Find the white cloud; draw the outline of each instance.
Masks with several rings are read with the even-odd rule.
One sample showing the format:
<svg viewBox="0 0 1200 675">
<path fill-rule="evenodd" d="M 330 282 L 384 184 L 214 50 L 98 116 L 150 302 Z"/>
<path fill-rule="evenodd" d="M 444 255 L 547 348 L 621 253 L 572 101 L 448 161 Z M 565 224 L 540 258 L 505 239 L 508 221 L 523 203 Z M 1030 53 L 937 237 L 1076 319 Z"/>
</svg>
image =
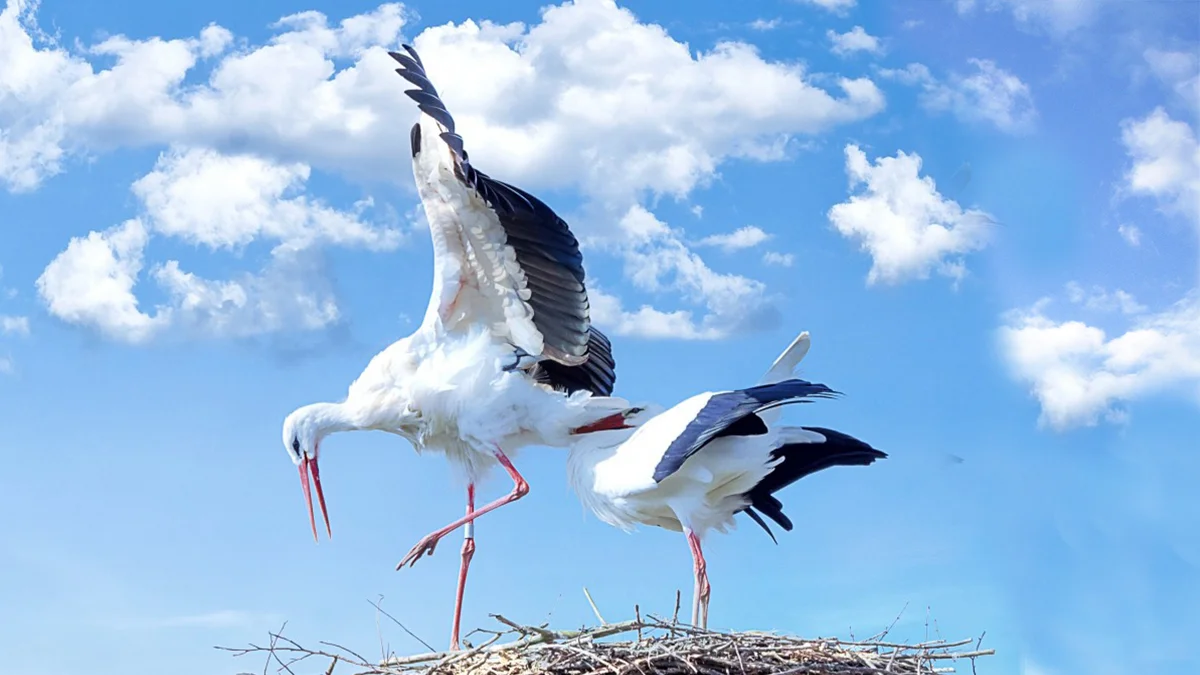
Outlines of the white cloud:
<svg viewBox="0 0 1200 675">
<path fill-rule="evenodd" d="M 923 64 L 913 63 L 902 69 L 880 70 L 880 75 L 910 85 L 922 85 L 921 103 L 926 109 L 937 112 L 948 112 L 969 123 L 988 123 L 1007 133 L 1023 133 L 1031 130 L 1037 120 L 1037 111 L 1029 87 L 1015 75 L 999 67 L 991 60 L 973 58 L 968 61 L 977 71 L 969 75 L 951 73 L 945 82 L 937 80 Z"/>
<path fill-rule="evenodd" d="M 1044 314 L 1050 300 L 1044 299 L 1028 309 L 1010 312 L 1000 333 L 1001 346 L 1014 376 L 1028 385 L 1042 407 L 1039 424 L 1060 430 L 1083 425 L 1093 426 L 1103 418 L 1113 422 L 1128 418 L 1122 404 L 1144 397 L 1181 389 L 1200 395 L 1200 292 L 1194 291 L 1166 311 L 1138 316 L 1124 333 L 1110 338 L 1104 329 L 1077 320 L 1055 321 Z"/>
<path fill-rule="evenodd" d="M 626 311 L 621 300 L 597 287 L 593 287 L 588 289 L 593 322 L 614 335 L 652 339 L 710 340 L 723 338 L 727 334 L 714 326 L 697 326 L 691 311 L 681 310 L 665 312 L 644 304 L 634 312 Z"/>
<path fill-rule="evenodd" d="M 776 29 L 782 22 L 780 18 L 774 18 L 769 20 L 760 18 L 749 23 L 747 26 L 753 30 L 762 31 L 770 31 Z"/>
<path fill-rule="evenodd" d="M 216 250 L 235 249 L 261 237 L 303 247 L 297 236 L 312 236 L 330 244 L 370 246 L 371 232 L 351 230 L 358 216 L 328 209 L 321 213 L 304 198 L 283 200 L 261 219 L 244 202 L 304 182 L 310 169 L 339 172 L 350 177 L 409 185 L 407 129 L 418 113 L 385 50 L 398 47 L 408 14 L 401 4 L 388 4 L 334 23 L 315 11 L 280 19 L 266 43 L 248 45 L 220 26 L 210 25 L 191 37 L 136 40 L 120 36 L 68 50 L 38 32 L 31 4 L 10 0 L 0 18 L 0 129 L 0 181 L 11 190 L 30 190 L 81 158 L 121 147 L 191 147 L 244 158 L 223 178 L 232 196 L 214 201 L 192 196 L 189 182 L 179 177 L 169 195 L 148 175 L 135 189 L 147 212 L 138 220 L 156 236 L 171 236 Z M 538 22 L 503 24 L 473 20 L 430 27 L 412 39 L 456 119 L 475 164 L 492 175 L 531 190 L 574 188 L 608 213 L 623 213 L 648 196 L 683 196 L 716 178 L 720 164 L 733 157 L 763 162 L 786 160 L 797 135 L 815 134 L 874 115 L 885 108 L 884 96 L 870 79 L 808 73 L 802 63 L 767 60 L 750 44 L 727 40 L 699 53 L 609 0 L 580 0 L 544 9 Z M 233 282 L 200 280 L 154 267 L 152 277 L 180 293 L 165 310 L 182 308 L 185 297 L 237 304 Z M 826 7 L 842 11 L 854 2 L 822 0 Z M 213 184 L 223 177 L 196 175 L 193 184 Z M 252 296 L 258 286 L 245 278 L 236 285 Z M 683 256 L 703 262 L 679 242 Z M 162 321 L 181 323 L 179 311 Z M 331 241 L 331 231 L 348 241 Z"/>
<path fill-rule="evenodd" d="M 1124 120 L 1121 125 L 1122 140 L 1134 164 L 1126 175 L 1126 187 L 1131 193 L 1156 197 L 1165 212 L 1181 214 L 1195 222 L 1200 228 L 1200 145 L 1192 128 L 1186 123 L 1174 120 L 1160 107 L 1141 120 Z"/>
<path fill-rule="evenodd" d="M 23 316 L 0 315 L 0 334 L 28 336 L 30 331 L 28 318 Z"/>
<path fill-rule="evenodd" d="M 1142 234 L 1140 229 L 1136 225 L 1128 224 L 1120 224 L 1118 227 L 1118 232 L 1123 239 L 1131 246 L 1135 247 L 1139 247 L 1141 243 L 1141 238 Z"/>
<path fill-rule="evenodd" d="M 901 69 L 877 69 L 881 78 L 897 80 L 906 85 L 925 84 L 935 84 L 937 80 L 933 76 L 928 67 L 920 63 L 911 63 Z"/>
<path fill-rule="evenodd" d="M 847 172 L 851 191 L 862 185 L 863 191 L 830 208 L 827 215 L 832 224 L 843 236 L 859 242 L 861 248 L 872 256 L 873 264 L 867 278 L 869 285 L 879 282 L 894 284 L 916 278 L 927 278 L 931 270 L 958 280 L 966 273 L 962 255 L 985 247 L 991 231 L 991 217 L 985 212 L 973 209 L 964 211 L 955 201 L 944 198 L 937 190 L 933 178 L 920 176 L 921 156 L 898 151 L 896 157 L 880 157 L 872 165 L 858 145 L 849 144 L 845 148 Z"/>
<path fill-rule="evenodd" d="M 844 15 L 850 9 L 856 5 L 856 0 L 794 0 L 802 4 L 816 6 L 839 15 Z"/>
<path fill-rule="evenodd" d="M 144 342 L 170 321 L 170 308 L 160 308 L 152 315 L 140 311 L 133 289 L 143 265 L 142 252 L 150 236 L 141 220 L 133 219 L 102 232 L 91 232 L 85 237 L 73 238 L 65 250 L 49 263 L 36 283 L 39 292 L 51 314 L 67 322 L 94 327 L 109 338 L 134 343 Z"/>
<path fill-rule="evenodd" d="M 2 356 L 0 356 L 0 374 L 7 375 L 11 375 L 14 371 L 14 365 L 10 358 Z"/>
<path fill-rule="evenodd" d="M 400 233 L 393 229 L 377 229 L 359 221 L 357 215 L 336 210 L 303 195 L 287 198 L 283 196 L 300 188 L 310 177 L 310 167 L 301 163 L 278 164 L 250 155 L 223 155 L 208 149 L 176 150 L 161 155 L 153 171 L 135 182 L 131 188 L 144 206 L 156 232 L 210 248 L 239 248 L 258 238 L 277 240 L 290 249 L 297 250 L 320 244 L 388 250 L 400 244 Z"/>
<path fill-rule="evenodd" d="M 746 226 L 725 234 L 711 235 L 700 240 L 698 244 L 702 246 L 711 246 L 720 248 L 726 252 L 730 252 L 757 246 L 770 238 L 769 234 L 756 226 Z"/>
<path fill-rule="evenodd" d="M 546 9 L 539 24 L 452 23 L 429 28 L 414 39 L 431 75 L 452 110 L 476 162 L 489 172 L 529 187 L 576 186 L 594 196 L 630 196 L 642 190 L 681 195 L 708 178 L 725 157 L 764 158 L 760 151 L 794 134 L 814 133 L 875 114 L 884 107 L 883 96 L 869 79 L 835 79 L 841 99 L 812 84 L 801 65 L 763 60 L 750 44 L 726 41 L 697 56 L 658 26 L 644 23 L 609 0 L 583 0 Z M 374 179 L 382 175 L 407 183 L 407 172 L 397 171 L 397 158 L 407 156 L 408 124 L 418 114 L 383 47 L 395 47 L 404 24 L 403 6 L 388 4 L 329 28 L 324 16 L 310 11 L 280 21 L 269 44 L 225 53 L 229 33 L 213 25 L 196 38 L 180 40 L 110 38 L 80 55 L 32 40 L 32 13 L 21 14 L 19 0 L 11 0 L 0 21 L 6 61 L 17 65 L 0 72 L 0 123 L 9 128 L 0 174 L 12 189 L 30 189 L 62 168 L 67 154 L 121 145 L 180 144 L 259 153 L 284 163 L 297 162 Z M 208 81 L 182 84 L 200 59 L 215 59 Z M 97 71 L 83 56 L 117 56 L 113 67 Z M 354 58 L 354 64 L 338 69 L 333 58 Z"/>
<path fill-rule="evenodd" d="M 979 3 L 975 0 L 957 0 L 956 4 L 959 14 L 969 14 L 980 4 L 989 12 L 1009 11 L 1021 26 L 1032 29 L 1043 30 L 1057 36 L 1063 36 L 1087 25 L 1093 20 L 1101 3 L 1097 0 L 983 0 Z"/>
<path fill-rule="evenodd" d="M 855 25 L 850 31 L 840 34 L 832 30 L 827 30 L 827 36 L 832 44 L 831 50 L 835 55 L 844 56 L 861 51 L 877 54 L 882 53 L 882 45 L 878 38 L 867 33 L 862 26 Z"/>
<path fill-rule="evenodd" d="M 689 303 L 704 306 L 705 314 L 696 320 L 691 310 L 663 311 L 645 304 L 632 312 L 625 310 L 621 299 L 589 286 L 594 321 L 617 334 L 659 338 L 695 339 L 719 339 L 742 332 L 772 325 L 778 319 L 776 310 L 769 304 L 763 283 L 743 276 L 715 272 L 682 242 L 682 234 L 670 228 L 643 207 L 633 206 L 619 219 L 619 227 L 624 237 L 615 245 L 625 264 L 625 276 L 641 291 L 660 294 L 668 291 L 678 293 Z"/>
<path fill-rule="evenodd" d="M 1173 51 L 1147 48 L 1143 55 L 1155 76 L 1174 91 L 1185 103 L 1194 108 L 1200 108 L 1200 55 L 1195 51 Z"/>
<path fill-rule="evenodd" d="M 794 263 L 794 254 L 788 253 L 780 253 L 773 251 L 764 252 L 763 259 L 764 264 L 785 267 L 791 267 Z"/>
<path fill-rule="evenodd" d="M 336 301 L 319 264 L 318 248 L 324 244 L 384 251 L 400 245 L 400 234 L 392 228 L 367 226 L 356 214 L 339 211 L 303 195 L 284 197 L 285 193 L 299 190 L 309 175 L 307 165 L 278 165 L 247 155 L 224 156 L 205 149 L 173 150 L 161 155 L 153 171 L 134 183 L 132 189 L 143 205 L 144 214 L 121 225 L 74 239 L 46 268 L 37 282 L 38 292 L 52 314 L 65 321 L 95 329 L 113 340 L 142 344 L 174 325 L 190 334 L 220 337 L 245 337 L 280 331 L 304 331 L 322 329 L 339 319 Z M 143 267 L 143 254 L 153 234 L 215 249 L 239 247 L 261 238 L 278 241 L 264 270 L 229 280 L 208 280 L 183 270 L 177 260 L 154 265 L 149 273 L 170 301 L 144 312 L 134 291 Z"/>
<path fill-rule="evenodd" d="M 1099 311 L 1119 311 L 1126 314 L 1138 314 L 1147 311 L 1146 307 L 1137 302 L 1133 295 L 1121 289 L 1110 292 L 1099 286 L 1094 286 L 1090 289 L 1085 289 L 1077 282 L 1072 281 L 1066 285 L 1067 297 L 1072 303 L 1079 304 L 1089 309 Z"/>
</svg>

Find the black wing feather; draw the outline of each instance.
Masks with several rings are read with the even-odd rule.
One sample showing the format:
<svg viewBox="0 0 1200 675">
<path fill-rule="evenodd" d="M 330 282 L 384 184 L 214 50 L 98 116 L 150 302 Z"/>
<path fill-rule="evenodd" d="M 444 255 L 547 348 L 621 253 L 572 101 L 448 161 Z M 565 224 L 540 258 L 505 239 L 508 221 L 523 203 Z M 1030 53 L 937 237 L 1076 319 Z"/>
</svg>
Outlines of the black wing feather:
<svg viewBox="0 0 1200 675">
<path fill-rule="evenodd" d="M 388 52 L 401 67 L 395 71 L 418 88 L 404 92 L 416 102 L 421 110 L 440 123 L 447 130 L 439 136 L 456 156 L 455 176 L 488 203 L 495 212 L 506 234 L 506 243 L 513 248 L 518 263 L 525 271 L 535 327 L 542 333 L 546 356 L 557 361 L 566 359 L 576 361 L 588 355 L 590 347 L 590 308 L 586 291 L 583 261 L 578 242 L 566 222 L 541 200 L 518 188 L 492 178 L 472 166 L 468 160 L 462 138 L 456 133 L 453 119 L 429 78 L 415 49 L 408 45 L 402 45 L 407 54 Z M 412 146 L 414 157 L 419 151 L 418 135 L 414 133 Z M 542 270 L 540 274 L 530 273 L 531 268 Z"/>
<path fill-rule="evenodd" d="M 609 339 L 593 326 L 589 332 L 588 359 L 584 364 L 577 366 L 568 366 L 552 361 L 542 361 L 534 367 L 534 376 L 536 380 L 568 393 L 581 390 L 589 391 L 598 396 L 608 396 L 612 394 L 615 384 L 616 376 L 615 372 L 616 366 Z"/>
<path fill-rule="evenodd" d="M 686 459 L 720 434 L 750 415 L 775 406 L 803 402 L 809 399 L 834 397 L 838 394 L 824 385 L 799 379 L 790 379 L 774 383 L 714 394 L 695 417 L 672 442 L 657 465 L 653 478 L 658 483 L 679 469 Z"/>
<path fill-rule="evenodd" d="M 826 437 L 824 442 L 793 443 L 784 445 L 772 451 L 772 457 L 783 459 L 767 476 L 745 495 L 751 504 L 744 511 L 761 526 L 765 525 L 754 509 L 775 522 L 786 531 L 793 530 L 793 523 L 783 512 L 783 505 L 773 494 L 808 475 L 835 466 L 869 466 L 877 460 L 887 458 L 887 454 L 858 439 L 838 431 L 820 427 L 801 427 Z"/>
</svg>

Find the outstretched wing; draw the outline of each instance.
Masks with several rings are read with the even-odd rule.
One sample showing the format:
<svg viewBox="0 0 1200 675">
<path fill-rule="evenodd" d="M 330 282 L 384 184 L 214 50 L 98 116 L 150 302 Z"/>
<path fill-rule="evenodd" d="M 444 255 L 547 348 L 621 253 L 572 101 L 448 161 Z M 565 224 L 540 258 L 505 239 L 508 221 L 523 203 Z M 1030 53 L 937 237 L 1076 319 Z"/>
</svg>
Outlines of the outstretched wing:
<svg viewBox="0 0 1200 675">
<path fill-rule="evenodd" d="M 407 54 L 388 52 L 402 66 L 395 71 L 418 88 L 405 91 L 424 114 L 441 128 L 436 136 L 451 152 L 455 180 L 477 199 L 425 201 L 436 243 L 447 254 L 457 256 L 457 274 L 477 286 L 493 311 L 499 312 L 514 344 L 533 356 L 543 356 L 564 365 L 576 366 L 587 361 L 592 335 L 582 256 L 576 238 L 567 225 L 549 206 L 524 190 L 491 178 L 471 165 L 453 119 L 427 75 L 416 50 L 404 44 Z M 414 159 L 422 152 L 421 122 L 413 128 L 411 137 Z M 444 305 L 453 305 L 453 298 L 446 298 Z"/>
</svg>

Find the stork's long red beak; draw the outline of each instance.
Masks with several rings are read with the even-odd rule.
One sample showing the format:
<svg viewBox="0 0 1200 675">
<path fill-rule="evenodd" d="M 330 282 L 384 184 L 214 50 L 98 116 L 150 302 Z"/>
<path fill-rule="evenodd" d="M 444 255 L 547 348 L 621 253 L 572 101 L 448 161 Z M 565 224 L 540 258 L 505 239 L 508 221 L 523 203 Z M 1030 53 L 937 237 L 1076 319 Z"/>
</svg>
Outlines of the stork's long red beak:
<svg viewBox="0 0 1200 675">
<path fill-rule="evenodd" d="M 332 537 L 331 529 L 319 474 L 317 459 L 305 456 L 299 466 L 299 472 L 314 539 L 319 541 L 315 520 L 315 516 L 310 488 L 309 477 L 310 473 L 315 487 L 320 507 L 329 537 Z"/>
</svg>

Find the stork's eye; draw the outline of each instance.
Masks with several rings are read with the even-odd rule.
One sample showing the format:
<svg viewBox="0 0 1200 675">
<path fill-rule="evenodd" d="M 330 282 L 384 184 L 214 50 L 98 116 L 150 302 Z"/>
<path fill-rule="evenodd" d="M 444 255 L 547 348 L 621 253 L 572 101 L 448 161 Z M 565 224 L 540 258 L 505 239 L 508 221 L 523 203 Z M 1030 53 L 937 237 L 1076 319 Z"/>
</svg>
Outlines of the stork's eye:
<svg viewBox="0 0 1200 675">
<path fill-rule="evenodd" d="M 295 453 L 298 455 L 300 454 L 300 446 L 298 438 L 293 439 L 292 447 Z"/>
</svg>

